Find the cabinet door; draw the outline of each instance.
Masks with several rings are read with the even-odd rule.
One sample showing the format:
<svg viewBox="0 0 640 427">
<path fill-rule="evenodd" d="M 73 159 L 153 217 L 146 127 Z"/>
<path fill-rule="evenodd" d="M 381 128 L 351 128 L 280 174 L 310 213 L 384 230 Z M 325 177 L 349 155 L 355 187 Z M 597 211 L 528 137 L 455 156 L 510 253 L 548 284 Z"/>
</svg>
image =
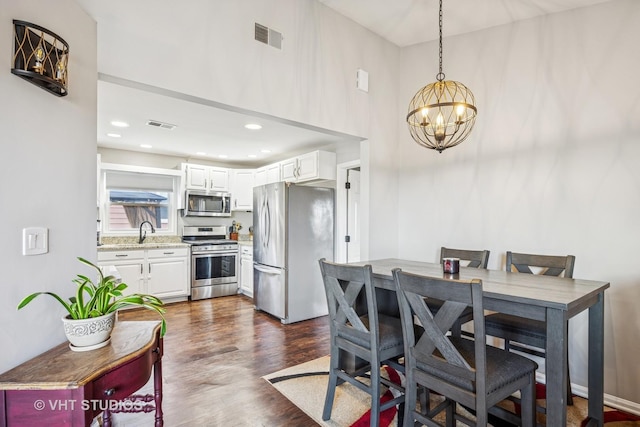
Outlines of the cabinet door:
<svg viewBox="0 0 640 427">
<path fill-rule="evenodd" d="M 295 182 L 297 179 L 297 167 L 298 165 L 296 157 L 292 159 L 289 159 L 281 162 L 280 165 L 281 176 L 281 180 L 287 182 Z"/>
<path fill-rule="evenodd" d="M 279 182 L 281 182 L 281 167 L 280 163 L 275 163 L 277 164 L 268 165 L 266 168 L 266 178 L 267 184 Z"/>
<path fill-rule="evenodd" d="M 318 178 L 318 165 L 319 153 L 316 151 L 297 157 L 297 164 L 296 179 L 299 181 L 303 181 Z"/>
<path fill-rule="evenodd" d="M 261 168 L 257 170 L 256 170 L 254 178 L 254 186 L 259 186 L 263 185 L 267 183 L 267 172 L 266 168 Z"/>
<path fill-rule="evenodd" d="M 149 259 L 147 275 L 147 292 L 159 298 L 166 298 L 184 296 L 189 295 L 188 266 L 188 258 L 163 258 L 157 259 L 151 258 Z"/>
<path fill-rule="evenodd" d="M 127 284 L 127 287 L 123 293 L 124 295 L 128 295 L 136 293 L 143 293 L 143 273 L 144 259 L 132 259 L 128 260 L 119 260 L 98 262 L 104 274 L 115 274 L 109 270 L 111 266 L 115 267 L 123 283 Z"/>
<path fill-rule="evenodd" d="M 242 255 L 241 258 L 241 273 L 240 271 L 241 289 L 242 293 L 250 297 L 254 296 L 253 295 L 253 260 L 251 255 Z"/>
<path fill-rule="evenodd" d="M 206 166 L 196 165 L 187 165 L 186 170 L 186 185 L 187 189 L 206 190 L 208 186 L 209 182 L 209 171 Z"/>
<path fill-rule="evenodd" d="M 229 170 L 222 168 L 210 168 L 209 171 L 210 181 L 209 190 L 214 191 L 229 191 Z"/>
<path fill-rule="evenodd" d="M 253 207 L 254 170 L 234 170 L 233 173 L 232 185 L 230 189 L 232 198 L 232 210 L 251 211 Z"/>
</svg>

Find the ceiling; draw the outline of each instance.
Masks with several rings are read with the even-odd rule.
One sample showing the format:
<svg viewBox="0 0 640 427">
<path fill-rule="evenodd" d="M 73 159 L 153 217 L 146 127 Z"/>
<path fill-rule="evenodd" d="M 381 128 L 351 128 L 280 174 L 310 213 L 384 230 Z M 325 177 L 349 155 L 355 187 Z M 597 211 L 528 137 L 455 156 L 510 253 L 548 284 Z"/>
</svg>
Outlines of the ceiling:
<svg viewBox="0 0 640 427">
<path fill-rule="evenodd" d="M 148 85 L 144 82 L 134 82 L 100 73 L 98 87 L 98 146 L 170 155 L 181 157 L 257 167 L 285 157 L 290 153 L 296 154 L 345 142 L 358 142 L 359 138 L 291 122 L 271 116 L 244 111 L 209 100 L 191 96 Z M 318 0 L 324 4 L 400 47 L 437 39 L 438 0 Z M 444 17 L 443 32 L 445 37 L 475 31 L 524 19 L 604 2 L 609 0 L 450 0 L 444 3 Z M 123 26 L 130 25 L 154 27 L 153 21 L 143 23 L 125 19 L 126 14 L 112 1 L 76 0 L 100 25 L 102 19 L 116 20 L 118 29 L 128 32 Z M 145 125 L 150 120 L 176 125 L 173 130 Z M 109 45 L 109 32 L 100 32 L 99 45 Z M 117 129 L 109 123 L 114 120 L 129 122 L 129 127 Z M 262 130 L 253 131 L 243 128 L 246 123 L 257 123 L 263 126 Z M 155 6 L 154 14 L 163 13 L 162 6 Z M 121 137 L 110 137 L 108 133 L 119 133 Z M 111 61 L 119 60 L 114 56 Z"/>
</svg>

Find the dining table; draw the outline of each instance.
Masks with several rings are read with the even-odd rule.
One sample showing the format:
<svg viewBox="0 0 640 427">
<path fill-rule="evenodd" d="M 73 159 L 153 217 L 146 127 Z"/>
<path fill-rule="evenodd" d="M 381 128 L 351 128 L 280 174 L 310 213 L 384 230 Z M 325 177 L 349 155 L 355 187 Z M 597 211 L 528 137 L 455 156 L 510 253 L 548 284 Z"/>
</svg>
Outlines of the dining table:
<svg viewBox="0 0 640 427">
<path fill-rule="evenodd" d="M 516 273 L 499 270 L 460 267 L 458 274 L 443 273 L 442 264 L 393 258 L 349 262 L 353 265 L 371 265 L 374 285 L 378 294 L 379 310 L 390 312 L 397 310 L 394 282 L 392 272 L 396 267 L 404 271 L 425 276 L 462 280 L 481 279 L 483 288 L 483 303 L 486 310 L 514 315 L 524 318 L 545 321 L 547 334 L 545 364 L 546 402 L 546 426 L 567 426 L 567 368 L 568 324 L 567 320 L 588 309 L 588 417 L 586 426 L 602 426 L 604 402 L 604 291 L 610 286 L 609 282 L 530 274 Z"/>
</svg>

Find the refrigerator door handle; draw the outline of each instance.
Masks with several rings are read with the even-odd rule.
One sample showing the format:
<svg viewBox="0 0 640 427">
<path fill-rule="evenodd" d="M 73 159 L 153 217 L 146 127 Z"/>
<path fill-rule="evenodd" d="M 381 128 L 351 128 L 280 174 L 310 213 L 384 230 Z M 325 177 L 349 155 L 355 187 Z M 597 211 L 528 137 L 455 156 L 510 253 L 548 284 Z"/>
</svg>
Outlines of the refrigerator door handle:
<svg viewBox="0 0 640 427">
<path fill-rule="evenodd" d="M 266 246 L 270 246 L 271 224 L 271 214 L 268 200 L 266 200 L 265 219 L 266 224 L 265 229 L 265 238 Z"/>
<path fill-rule="evenodd" d="M 281 275 L 283 274 L 283 270 L 275 268 L 266 267 L 258 264 L 254 264 L 254 269 L 261 272 L 269 274 L 277 275 Z"/>
</svg>

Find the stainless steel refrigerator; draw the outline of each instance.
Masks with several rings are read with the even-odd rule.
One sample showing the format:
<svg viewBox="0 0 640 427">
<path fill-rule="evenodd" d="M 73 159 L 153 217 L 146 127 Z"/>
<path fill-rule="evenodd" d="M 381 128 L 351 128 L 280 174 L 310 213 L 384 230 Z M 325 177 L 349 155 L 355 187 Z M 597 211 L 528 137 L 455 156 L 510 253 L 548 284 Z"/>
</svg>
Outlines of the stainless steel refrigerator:
<svg viewBox="0 0 640 427">
<path fill-rule="evenodd" d="M 273 183 L 254 188 L 253 200 L 254 298 L 255 308 L 276 316 L 285 324 L 322 316 L 328 313 L 325 293 L 318 262 L 320 258 L 334 260 L 334 190 L 329 188 L 309 187 L 283 183 Z"/>
</svg>

